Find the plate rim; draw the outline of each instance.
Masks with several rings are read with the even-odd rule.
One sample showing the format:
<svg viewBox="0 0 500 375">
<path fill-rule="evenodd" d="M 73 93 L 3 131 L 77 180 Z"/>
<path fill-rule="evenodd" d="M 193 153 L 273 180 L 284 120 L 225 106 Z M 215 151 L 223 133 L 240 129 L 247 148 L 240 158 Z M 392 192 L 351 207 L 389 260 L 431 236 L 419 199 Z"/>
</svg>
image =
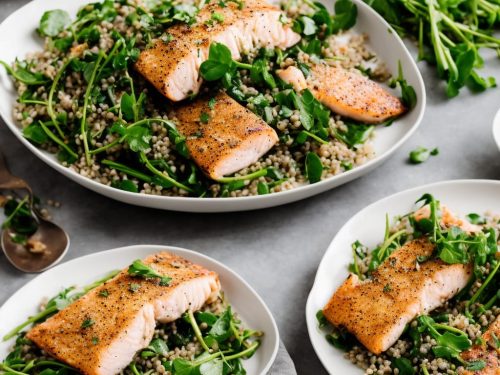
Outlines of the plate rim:
<svg viewBox="0 0 500 375">
<path fill-rule="evenodd" d="M 270 321 L 276 338 L 270 358 L 264 367 L 262 374 L 267 373 L 275 362 L 278 353 L 280 342 L 280 333 L 274 316 L 265 302 L 253 287 L 241 276 L 234 270 L 218 260 L 198 251 L 176 246 L 153 244 L 136 244 L 112 248 L 88 254 L 60 263 L 53 267 L 39 274 L 24 284 L 18 289 L 7 299 L 0 305 L 0 313 L 4 307 L 13 300 L 25 289 L 36 284 L 38 278 L 48 272 L 59 269 L 63 267 L 69 266 L 82 260 L 99 256 L 103 254 L 117 253 L 134 248 L 147 248 L 152 252 L 160 250 L 185 253 L 199 257 L 206 261 L 214 263 L 228 272 L 246 287 L 261 304 L 265 313 L 270 317 Z"/>
<path fill-rule="evenodd" d="M 357 6 L 362 8 L 374 19 L 386 27 L 388 31 L 400 46 L 403 54 L 407 57 L 410 62 L 411 68 L 416 74 L 415 78 L 418 84 L 417 91 L 419 95 L 419 102 L 413 110 L 419 109 L 416 119 L 406 133 L 393 144 L 383 153 L 357 167 L 313 184 L 306 184 L 289 190 L 268 194 L 243 197 L 209 198 L 170 196 L 159 196 L 128 192 L 105 185 L 77 173 L 55 160 L 46 152 L 37 147 L 24 138 L 20 130 L 15 123 L 8 118 L 7 114 L 0 111 L 0 115 L 7 126 L 17 139 L 39 159 L 65 177 L 85 188 L 112 199 L 130 204 L 168 210 L 201 212 L 242 211 L 275 206 L 301 200 L 335 188 L 367 173 L 385 161 L 410 138 L 421 124 L 426 108 L 427 100 L 425 84 L 421 73 L 415 60 L 404 43 L 402 39 L 387 21 L 373 9 L 361 0 L 352 0 Z M 0 29 L 20 12 L 37 2 L 43 4 L 43 0 L 32 0 L 16 10 L 0 23 Z M 173 205 L 177 203 L 184 207 L 158 207 L 155 203 L 162 202 L 166 205 Z M 203 207 L 194 207 L 202 201 Z M 243 207 L 235 207 L 241 203 Z M 336 0 L 326 0 L 334 3 Z"/>
<path fill-rule="evenodd" d="M 493 138 L 496 144 L 500 151 L 500 107 L 494 116 L 492 127 Z"/>
<path fill-rule="evenodd" d="M 326 371 L 329 372 L 325 359 L 319 354 L 313 339 L 313 335 L 318 335 L 315 331 L 317 327 L 313 324 L 311 327 L 308 311 L 312 308 L 313 298 L 313 293 L 318 286 L 318 281 L 320 277 L 320 272 L 326 265 L 323 261 L 327 253 L 330 252 L 332 246 L 339 234 L 367 210 L 371 209 L 374 206 L 396 198 L 402 195 L 410 194 L 413 192 L 421 190 L 450 185 L 491 185 L 500 187 L 500 181 L 491 179 L 453 179 L 449 180 L 445 180 L 429 183 L 406 189 L 397 192 L 381 198 L 363 207 L 350 217 L 337 231 L 328 245 L 318 265 L 315 275 L 314 280 L 308 295 L 304 311 L 309 340 L 317 357 L 320 361 Z"/>
</svg>

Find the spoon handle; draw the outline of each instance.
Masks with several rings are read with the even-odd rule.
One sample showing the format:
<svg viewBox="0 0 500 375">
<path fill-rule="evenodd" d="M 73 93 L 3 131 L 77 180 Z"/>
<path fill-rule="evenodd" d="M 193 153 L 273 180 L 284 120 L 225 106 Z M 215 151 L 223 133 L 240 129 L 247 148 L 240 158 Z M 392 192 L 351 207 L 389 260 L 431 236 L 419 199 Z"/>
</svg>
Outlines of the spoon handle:
<svg viewBox="0 0 500 375">
<path fill-rule="evenodd" d="M 29 196 L 30 205 L 32 205 L 33 199 L 33 195 L 31 187 L 26 183 L 26 181 L 16 176 L 12 175 L 8 168 L 6 160 L 2 152 L 0 150 L 0 190 L 12 190 L 21 189 L 26 190 Z"/>
</svg>

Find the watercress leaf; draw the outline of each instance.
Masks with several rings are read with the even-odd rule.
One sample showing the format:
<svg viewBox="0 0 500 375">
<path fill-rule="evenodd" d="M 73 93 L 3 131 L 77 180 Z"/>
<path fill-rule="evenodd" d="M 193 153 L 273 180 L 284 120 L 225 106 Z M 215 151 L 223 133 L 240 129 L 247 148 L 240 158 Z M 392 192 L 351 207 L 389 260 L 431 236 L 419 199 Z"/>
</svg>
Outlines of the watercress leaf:
<svg viewBox="0 0 500 375">
<path fill-rule="evenodd" d="M 318 323 L 318 327 L 321 328 L 322 328 L 328 325 L 328 322 L 323 312 L 323 310 L 318 310 L 316 314 L 316 318 Z"/>
<path fill-rule="evenodd" d="M 196 374 L 197 366 L 191 362 L 183 359 L 178 358 L 173 361 L 172 366 L 174 370 L 176 375 L 194 375 Z"/>
<path fill-rule="evenodd" d="M 120 135 L 123 136 L 126 134 L 126 128 L 125 124 L 119 121 L 118 121 L 114 123 L 113 124 L 109 130 L 109 131 L 111 134 L 115 133 Z"/>
<path fill-rule="evenodd" d="M 430 156 L 430 152 L 427 148 L 421 147 L 417 147 L 417 148 L 411 151 L 409 155 L 409 159 L 412 164 L 419 164 L 425 162 Z"/>
<path fill-rule="evenodd" d="M 450 360 L 459 356 L 460 352 L 452 348 L 438 345 L 432 348 L 433 354 L 437 357 L 444 358 Z"/>
<path fill-rule="evenodd" d="M 118 189 L 122 190 L 136 193 L 138 192 L 138 188 L 136 184 L 133 181 L 129 180 L 123 180 L 121 181 L 116 181 L 118 182 L 112 184 L 112 186 Z"/>
<path fill-rule="evenodd" d="M 131 150 L 135 152 L 146 152 L 151 148 L 149 143 L 152 137 L 151 132 L 148 128 L 140 126 L 136 126 L 127 128 L 125 138 Z"/>
<path fill-rule="evenodd" d="M 374 126 L 369 126 L 362 124 L 358 124 L 346 122 L 345 123 L 347 126 L 347 131 L 343 131 L 335 130 L 334 133 L 335 137 L 346 144 L 351 148 L 355 148 L 364 143 L 370 136 L 374 129 Z"/>
<path fill-rule="evenodd" d="M 320 182 L 323 170 L 323 166 L 321 160 L 317 154 L 313 152 L 309 152 L 306 156 L 305 166 L 306 166 L 305 170 L 308 179 L 310 183 Z"/>
<path fill-rule="evenodd" d="M 334 7 L 335 10 L 335 14 L 333 18 L 332 32 L 335 33 L 339 32 L 341 30 L 346 30 L 350 28 L 355 25 L 357 17 L 357 6 L 350 0 L 337 0 Z"/>
<path fill-rule="evenodd" d="M 135 113 L 134 109 L 135 103 L 133 96 L 127 93 L 124 93 L 121 98 L 120 103 L 120 107 L 123 117 L 126 121 L 134 121 Z"/>
<path fill-rule="evenodd" d="M 195 315 L 197 321 L 202 323 L 206 323 L 209 327 L 213 326 L 218 319 L 218 318 L 215 314 L 207 312 L 196 312 Z"/>
<path fill-rule="evenodd" d="M 416 372 L 412 365 L 411 361 L 407 358 L 403 357 L 398 357 L 400 358 L 393 358 L 392 360 L 392 364 L 393 368 L 397 368 L 399 370 L 399 374 L 402 375 L 414 375 Z"/>
<path fill-rule="evenodd" d="M 93 72 L 95 68 L 95 62 L 92 62 L 85 65 L 83 71 L 83 76 L 86 82 L 88 83 L 90 80 L 92 76 Z"/>
<path fill-rule="evenodd" d="M 215 339 L 220 343 L 226 341 L 231 335 L 230 327 L 230 323 L 232 319 L 232 314 L 231 309 L 229 306 L 225 311 L 217 320 L 213 325 L 208 334 Z"/>
<path fill-rule="evenodd" d="M 214 60 L 206 60 L 201 64 L 200 68 L 200 72 L 203 78 L 208 81 L 214 81 L 219 79 L 223 77 L 225 73 L 229 70 L 229 66 Z"/>
<path fill-rule="evenodd" d="M 455 350 L 459 352 L 463 351 L 471 347 L 472 343 L 465 334 L 463 335 L 456 335 L 450 332 L 446 332 L 442 335 L 436 338 L 438 344 Z"/>
<path fill-rule="evenodd" d="M 54 47 L 61 51 L 62 52 L 66 52 L 72 46 L 73 38 L 71 37 L 66 37 L 64 38 L 60 38 L 55 40 L 54 43 Z"/>
<path fill-rule="evenodd" d="M 148 347 L 151 350 L 155 353 L 159 355 L 164 356 L 169 352 L 169 349 L 165 341 L 159 338 L 154 338 L 151 342 Z"/>
<path fill-rule="evenodd" d="M 470 223 L 474 224 L 479 225 L 485 224 L 486 220 L 483 217 L 476 213 L 471 213 L 465 216 Z"/>
<path fill-rule="evenodd" d="M 48 141 L 48 137 L 47 135 L 41 127 L 36 123 L 32 123 L 27 127 L 23 129 L 23 136 L 33 142 L 38 144 L 42 144 L 47 142 Z"/>
<path fill-rule="evenodd" d="M 53 37 L 58 35 L 62 31 L 71 23 L 71 19 L 68 13 L 64 10 L 56 9 L 57 10 L 46 11 L 41 17 L 39 26 L 38 31 L 42 36 L 46 36 Z"/>
<path fill-rule="evenodd" d="M 223 362 L 219 359 L 214 359 L 214 360 L 201 364 L 199 368 L 199 373 L 202 375 L 222 375 L 223 371 Z"/>
</svg>

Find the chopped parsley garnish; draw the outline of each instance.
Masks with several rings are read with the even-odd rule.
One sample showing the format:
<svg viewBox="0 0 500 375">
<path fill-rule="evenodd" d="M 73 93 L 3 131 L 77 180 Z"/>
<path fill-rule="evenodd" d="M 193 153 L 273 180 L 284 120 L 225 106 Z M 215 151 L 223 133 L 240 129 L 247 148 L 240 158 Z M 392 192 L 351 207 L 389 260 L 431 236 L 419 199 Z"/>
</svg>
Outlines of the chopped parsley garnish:
<svg viewBox="0 0 500 375">
<path fill-rule="evenodd" d="M 210 119 L 210 115 L 208 113 L 204 112 L 202 112 L 200 116 L 200 122 L 204 124 L 208 123 L 209 119 Z"/>
<path fill-rule="evenodd" d="M 83 329 L 86 329 L 90 327 L 96 323 L 89 317 L 88 317 L 86 318 L 85 318 L 81 325 L 82 330 Z"/>
<path fill-rule="evenodd" d="M 92 337 L 91 341 L 93 345 L 97 345 L 99 342 L 99 338 L 97 337 Z"/>
<path fill-rule="evenodd" d="M 160 286 L 166 286 L 170 284 L 171 278 L 167 276 L 163 276 L 161 275 L 138 259 L 133 262 L 128 269 L 128 274 L 132 276 L 145 278 L 146 279 L 160 279 Z"/>
<path fill-rule="evenodd" d="M 131 283 L 129 286 L 129 290 L 134 293 L 138 291 L 140 288 L 141 287 L 140 284 L 135 283 Z"/>
<path fill-rule="evenodd" d="M 392 288 L 390 284 L 386 284 L 383 288 L 383 292 L 386 293 L 392 290 Z"/>
<path fill-rule="evenodd" d="M 216 100 L 215 97 L 213 97 L 209 99 L 208 103 L 208 107 L 212 110 L 214 109 L 216 104 Z"/>
<path fill-rule="evenodd" d="M 99 296 L 104 297 L 108 297 L 109 295 L 109 291 L 106 289 L 104 289 L 99 292 Z"/>
</svg>

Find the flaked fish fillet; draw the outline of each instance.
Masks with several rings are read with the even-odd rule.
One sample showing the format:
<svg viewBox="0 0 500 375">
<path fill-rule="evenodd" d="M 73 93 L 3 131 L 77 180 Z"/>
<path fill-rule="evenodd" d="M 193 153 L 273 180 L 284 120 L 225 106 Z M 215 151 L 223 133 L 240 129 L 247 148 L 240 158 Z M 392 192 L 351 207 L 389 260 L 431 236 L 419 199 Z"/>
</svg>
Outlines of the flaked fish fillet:
<svg viewBox="0 0 500 375">
<path fill-rule="evenodd" d="M 389 256 L 372 275 L 370 279 L 362 281 L 352 273 L 343 284 L 339 287 L 323 310 L 325 316 L 333 325 L 345 327 L 348 331 L 355 335 L 364 346 L 373 353 L 378 354 L 386 350 L 396 342 L 403 332 L 406 325 L 417 316 L 425 314 L 439 306 L 466 286 L 472 272 L 470 265 L 458 264 L 446 264 L 440 260 L 434 259 L 421 263 L 416 262 L 418 256 L 429 256 L 433 253 L 434 247 L 426 238 L 409 242 Z"/>
<path fill-rule="evenodd" d="M 334 112 L 340 115 L 367 123 L 379 123 L 404 113 L 406 109 L 400 99 L 391 94 L 379 84 L 360 74 L 343 68 L 335 67 L 324 64 L 316 64 L 311 67 L 310 75 L 306 78 L 298 68 L 291 66 L 283 70 L 278 70 L 277 75 L 284 81 L 290 84 L 299 92 L 305 89 L 309 89 L 315 98 Z"/>
<path fill-rule="evenodd" d="M 186 137 L 186 145 L 193 160 L 209 177 L 216 180 L 240 170 L 254 163 L 263 155 L 278 141 L 278 137 L 274 129 L 247 108 L 241 105 L 224 92 L 220 92 L 212 100 L 216 101 L 211 109 L 209 105 L 209 96 L 203 96 L 188 104 L 178 107 L 175 112 L 178 131 Z"/>
<path fill-rule="evenodd" d="M 198 92 L 202 82 L 199 72 L 200 65 L 207 59 L 210 44 L 216 42 L 224 44 L 231 50 L 232 56 L 235 60 L 241 59 L 241 54 L 263 47 L 284 49 L 292 46 L 300 40 L 300 36 L 291 29 L 289 25 L 283 24 L 280 19 L 283 14 L 278 7 L 270 4 L 263 0 L 244 0 L 242 9 L 234 2 L 224 1 L 225 7 L 221 6 L 219 1 L 213 0 L 200 10 L 194 25 L 179 24 L 168 29 L 168 33 L 172 36 L 172 40 L 165 42 L 158 39 L 152 47 L 142 52 L 135 66 L 137 70 L 157 88 L 163 95 L 174 101 L 178 101 Z M 212 19 L 215 12 L 218 16 L 219 21 Z"/>
<path fill-rule="evenodd" d="M 220 284 L 217 274 L 178 256 L 166 252 L 162 252 L 145 258 L 144 262 L 160 274 L 173 278 L 168 286 L 161 286 L 158 281 L 129 276 L 125 269 L 115 277 L 91 291 L 46 321 L 32 328 L 27 334 L 27 338 L 51 355 L 87 375 L 114 375 L 120 373 L 132 360 L 136 352 L 146 347 L 153 337 L 156 322 L 165 323 L 175 321 L 187 310 L 196 311 L 206 303 L 216 299 L 220 290 Z"/>
<path fill-rule="evenodd" d="M 480 345 L 476 345 L 461 354 L 461 356 L 465 361 L 469 362 L 481 360 L 485 362 L 485 366 L 482 370 L 473 371 L 467 370 L 462 373 L 464 375 L 500 375 L 500 347 L 496 344 L 496 340 L 500 339 L 500 317 L 497 317 L 496 319 L 483 334 L 482 337 L 484 343 Z"/>
<path fill-rule="evenodd" d="M 463 230 L 463 231 L 472 233 L 479 232 L 482 230 L 481 226 L 477 225 L 471 223 L 467 220 L 459 217 L 448 209 L 446 206 L 441 204 L 439 208 L 441 212 L 441 219 L 440 224 L 444 227 L 457 227 Z M 430 218 L 431 210 L 429 205 L 425 205 L 418 210 L 413 214 L 414 218 L 418 221 Z"/>
</svg>

